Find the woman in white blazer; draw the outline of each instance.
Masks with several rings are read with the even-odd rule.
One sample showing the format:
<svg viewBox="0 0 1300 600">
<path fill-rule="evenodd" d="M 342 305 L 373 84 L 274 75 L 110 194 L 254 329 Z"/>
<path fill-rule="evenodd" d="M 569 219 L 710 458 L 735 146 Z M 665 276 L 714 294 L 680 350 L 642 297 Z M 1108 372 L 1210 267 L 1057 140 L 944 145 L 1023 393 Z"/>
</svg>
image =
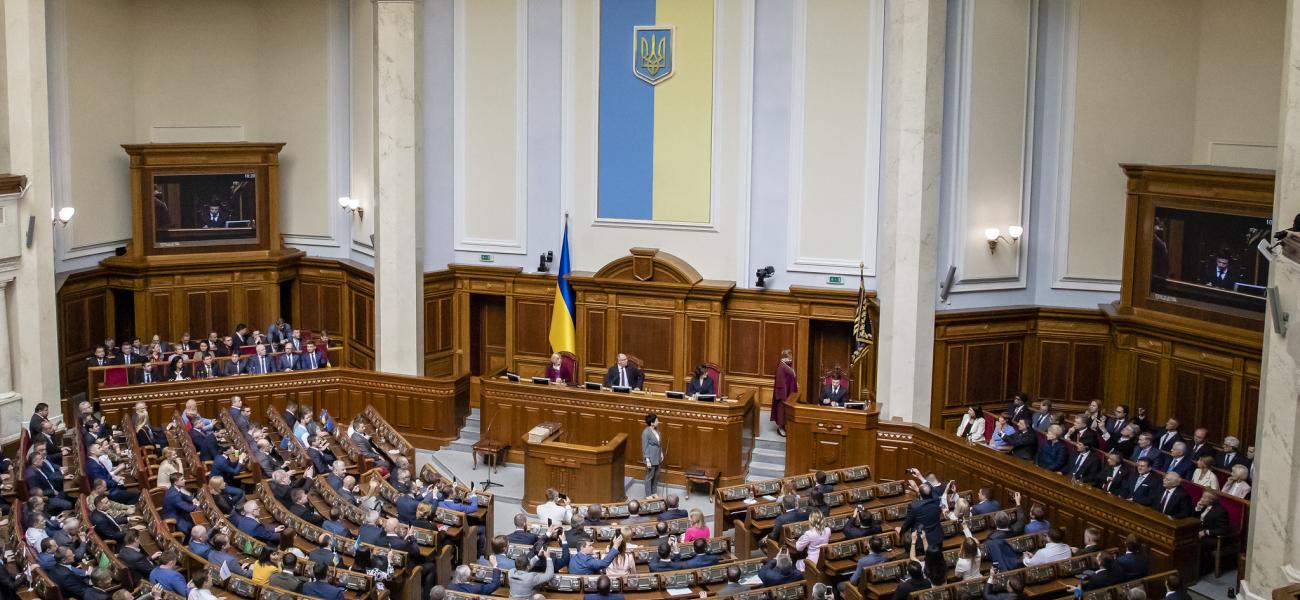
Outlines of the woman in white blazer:
<svg viewBox="0 0 1300 600">
<path fill-rule="evenodd" d="M 963 417 L 956 431 L 958 437 L 964 438 L 973 443 L 984 443 L 985 422 L 983 415 L 982 409 L 979 405 L 969 408 Z"/>
</svg>

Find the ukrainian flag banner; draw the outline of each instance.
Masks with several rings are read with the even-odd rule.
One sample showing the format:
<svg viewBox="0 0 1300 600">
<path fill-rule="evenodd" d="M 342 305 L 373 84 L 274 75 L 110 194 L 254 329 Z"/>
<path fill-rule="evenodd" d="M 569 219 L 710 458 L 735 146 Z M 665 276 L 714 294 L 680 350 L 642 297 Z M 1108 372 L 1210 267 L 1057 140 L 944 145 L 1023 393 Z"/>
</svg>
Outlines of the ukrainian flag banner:
<svg viewBox="0 0 1300 600">
<path fill-rule="evenodd" d="M 572 287 L 566 279 L 571 270 L 568 239 L 568 227 L 566 222 L 563 234 L 560 262 L 557 275 L 557 286 L 553 306 L 549 337 L 553 352 L 566 351 L 572 353 L 576 353 L 576 347 L 574 295 Z"/>
<path fill-rule="evenodd" d="M 714 2 L 709 0 L 602 0 L 600 5 L 597 214 L 601 219 L 687 223 L 707 223 L 710 219 L 713 84 Z"/>
</svg>

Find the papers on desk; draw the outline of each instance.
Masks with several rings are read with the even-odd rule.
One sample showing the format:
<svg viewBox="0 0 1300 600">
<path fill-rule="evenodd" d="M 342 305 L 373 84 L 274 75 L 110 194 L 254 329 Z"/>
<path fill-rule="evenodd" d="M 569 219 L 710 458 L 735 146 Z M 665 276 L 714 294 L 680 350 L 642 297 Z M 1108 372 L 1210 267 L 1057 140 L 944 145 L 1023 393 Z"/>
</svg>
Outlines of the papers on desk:
<svg viewBox="0 0 1300 600">
<path fill-rule="evenodd" d="M 755 574 L 743 578 L 738 581 L 739 584 L 749 586 L 762 584 L 761 579 Z"/>
<path fill-rule="evenodd" d="M 743 499 L 743 504 L 750 505 L 757 504 L 758 502 L 756 499 L 752 498 L 747 498 Z"/>
<path fill-rule="evenodd" d="M 775 496 L 768 494 L 770 495 L 764 495 L 762 498 L 767 501 L 775 501 L 777 498 Z"/>
<path fill-rule="evenodd" d="M 694 593 L 691 589 L 687 588 L 667 588 L 665 591 L 671 596 L 675 597 L 688 596 L 694 595 Z"/>
</svg>

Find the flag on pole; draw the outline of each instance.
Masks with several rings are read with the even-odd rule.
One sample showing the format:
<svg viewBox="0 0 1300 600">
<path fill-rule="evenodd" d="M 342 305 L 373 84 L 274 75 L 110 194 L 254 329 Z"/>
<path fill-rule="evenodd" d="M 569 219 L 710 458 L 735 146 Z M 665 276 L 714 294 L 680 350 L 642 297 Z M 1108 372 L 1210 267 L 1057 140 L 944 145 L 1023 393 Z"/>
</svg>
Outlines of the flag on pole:
<svg viewBox="0 0 1300 600">
<path fill-rule="evenodd" d="M 864 355 L 871 346 L 873 341 L 872 327 L 870 319 L 868 298 L 865 286 L 864 265 L 860 263 L 860 286 L 853 325 L 854 342 L 851 363 L 856 364 L 860 357 Z"/>
<path fill-rule="evenodd" d="M 572 287 L 566 279 L 571 270 L 568 237 L 567 216 L 563 232 L 560 262 L 557 274 L 557 283 L 549 333 L 549 340 L 554 352 L 566 351 L 571 353 L 576 351 L 576 347 L 574 295 Z"/>
</svg>

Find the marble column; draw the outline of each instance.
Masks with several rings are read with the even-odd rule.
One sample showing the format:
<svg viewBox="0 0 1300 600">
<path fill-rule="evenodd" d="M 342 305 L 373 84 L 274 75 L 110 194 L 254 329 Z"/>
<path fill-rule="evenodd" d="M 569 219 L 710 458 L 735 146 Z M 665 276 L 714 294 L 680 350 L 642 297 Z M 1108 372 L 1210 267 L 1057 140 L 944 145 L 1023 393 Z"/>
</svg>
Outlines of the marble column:
<svg viewBox="0 0 1300 600">
<path fill-rule="evenodd" d="M 0 405 L 0 418 L 11 412 L 30 413 L 37 402 L 46 401 L 57 407 L 60 398 L 56 293 L 54 274 L 54 234 L 51 222 L 51 199 L 50 130 L 46 56 L 45 0 L 4 0 L 4 59 L 11 161 L 9 172 L 27 176 L 29 187 L 18 203 L 18 220 L 25 232 L 30 216 L 35 218 L 31 245 L 22 247 L 17 260 L 10 297 L 12 325 L 8 333 L 8 341 L 22 340 L 21 349 L 9 355 L 13 389 L 21 396 L 24 407 L 16 402 Z M 11 435 L 18 430 L 13 421 L 5 420 L 0 423 L 0 435 Z"/>
<path fill-rule="evenodd" d="M 1255 479 L 1252 488 L 1247 564 L 1241 584 L 1242 594 L 1255 599 L 1271 598 L 1272 590 L 1300 581 L 1300 519 L 1296 516 L 1300 501 L 1300 459 L 1296 442 L 1300 434 L 1300 324 L 1300 265 L 1280 252 L 1272 262 L 1270 272 L 1271 284 L 1277 288 L 1281 306 L 1269 306 L 1268 311 L 1280 309 L 1290 313 L 1292 324 L 1285 336 L 1274 333 L 1270 318 L 1265 318 L 1264 349 L 1256 435 Z M 1279 136 L 1279 158 L 1274 199 L 1274 222 L 1290 224 L 1295 214 L 1300 213 L 1300 13 L 1296 0 L 1288 1 Z"/>
<path fill-rule="evenodd" d="M 934 313 L 936 302 L 936 273 L 946 13 L 946 0 L 888 0 L 886 38 L 884 141 L 881 200 L 880 321 L 879 325 L 877 398 L 883 415 L 928 424 L 930 415 Z"/>
<path fill-rule="evenodd" d="M 0 274 L 0 403 L 15 394 L 12 373 L 12 350 L 14 346 L 10 337 L 8 321 L 7 295 L 10 284 L 14 281 L 14 277 L 6 277 Z"/>
<path fill-rule="evenodd" d="M 421 167 L 421 123 L 419 37 L 421 2 L 417 0 L 378 0 L 375 4 L 374 104 L 375 198 L 374 207 L 375 221 L 376 337 L 377 368 L 382 371 L 412 375 L 423 375 L 423 184 Z"/>
</svg>

